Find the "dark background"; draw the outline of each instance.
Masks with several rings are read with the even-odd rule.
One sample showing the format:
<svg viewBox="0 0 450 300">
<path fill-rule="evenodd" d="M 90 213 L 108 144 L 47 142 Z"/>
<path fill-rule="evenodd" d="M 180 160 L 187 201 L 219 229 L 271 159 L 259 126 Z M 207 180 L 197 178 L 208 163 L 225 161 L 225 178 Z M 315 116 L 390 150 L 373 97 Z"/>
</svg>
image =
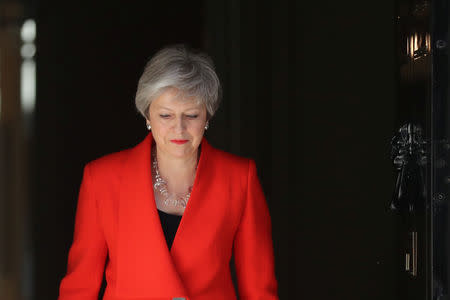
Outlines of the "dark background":
<svg viewBox="0 0 450 300">
<path fill-rule="evenodd" d="M 390 160 L 390 140 L 397 125 L 397 111 L 395 65 L 395 8 L 393 0 L 365 1 L 247 1 L 229 0 L 207 1 L 88 1 L 47 1 L 34 2 L 32 12 L 37 24 L 37 101 L 34 121 L 32 227 L 35 299 L 56 299 L 60 280 L 65 274 L 68 251 L 72 238 L 77 195 L 84 164 L 97 157 L 135 145 L 146 136 L 145 120 L 135 111 L 134 100 L 137 82 L 148 59 L 159 49 L 167 44 L 182 43 L 204 50 L 212 56 L 224 89 L 223 104 L 210 124 L 207 136 L 212 145 L 230 152 L 255 159 L 272 216 L 276 269 L 280 299 L 396 299 L 397 267 L 395 247 L 394 218 L 387 210 L 393 187 L 393 171 Z"/>
</svg>

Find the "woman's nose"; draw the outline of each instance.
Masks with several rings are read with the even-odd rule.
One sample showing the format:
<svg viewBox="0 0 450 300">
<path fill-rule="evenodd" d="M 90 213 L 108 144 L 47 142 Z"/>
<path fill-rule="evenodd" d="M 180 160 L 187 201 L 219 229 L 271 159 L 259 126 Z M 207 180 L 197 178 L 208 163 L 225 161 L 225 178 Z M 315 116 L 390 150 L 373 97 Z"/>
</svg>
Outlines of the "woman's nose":
<svg viewBox="0 0 450 300">
<path fill-rule="evenodd" d="M 178 117 L 180 118 L 176 118 L 175 123 L 175 129 L 177 132 L 181 132 L 185 130 L 185 122 L 183 118 L 184 117 Z"/>
</svg>

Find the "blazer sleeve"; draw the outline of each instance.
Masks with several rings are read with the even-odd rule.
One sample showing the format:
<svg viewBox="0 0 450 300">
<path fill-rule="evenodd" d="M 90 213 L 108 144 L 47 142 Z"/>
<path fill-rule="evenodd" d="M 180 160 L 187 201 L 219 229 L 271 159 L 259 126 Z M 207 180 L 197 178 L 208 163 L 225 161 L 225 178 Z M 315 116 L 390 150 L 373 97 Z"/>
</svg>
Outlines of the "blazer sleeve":
<svg viewBox="0 0 450 300">
<path fill-rule="evenodd" d="M 271 222 L 268 208 L 263 191 L 257 176 L 256 166 L 254 161 L 250 159 L 249 164 L 246 202 L 239 226 L 237 230 L 234 242 L 234 255 L 239 294 L 241 300 L 278 300 L 277 291 L 277 281 L 275 275 L 274 264 L 273 245 L 271 231 Z"/>
<path fill-rule="evenodd" d="M 107 246 L 100 224 L 98 211 L 97 200 L 94 195 L 94 189 L 89 164 L 85 166 L 77 204 L 73 242 L 69 251 L 67 273 L 60 283 L 59 296 L 58 300 L 97 300 L 99 290 L 103 276 L 104 267 L 107 253 Z"/>
</svg>

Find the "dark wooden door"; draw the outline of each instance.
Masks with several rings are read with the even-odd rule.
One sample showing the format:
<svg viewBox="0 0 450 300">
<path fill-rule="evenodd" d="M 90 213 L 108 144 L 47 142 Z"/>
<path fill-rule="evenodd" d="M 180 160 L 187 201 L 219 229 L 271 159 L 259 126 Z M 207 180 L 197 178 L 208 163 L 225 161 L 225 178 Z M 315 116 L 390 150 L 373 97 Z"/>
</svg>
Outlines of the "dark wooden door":
<svg viewBox="0 0 450 300">
<path fill-rule="evenodd" d="M 396 186 L 390 208 L 397 214 L 397 225 L 399 293 L 399 299 L 448 299 L 448 189 L 449 185 L 448 156 L 449 145 L 448 132 L 448 119 L 449 115 L 447 91 L 448 87 L 448 34 L 448 1 L 436 0 L 399 0 L 397 4 L 397 58 L 398 100 L 397 124 L 399 128 L 399 132 L 392 142 L 393 147 L 392 158 L 398 172 Z"/>
</svg>

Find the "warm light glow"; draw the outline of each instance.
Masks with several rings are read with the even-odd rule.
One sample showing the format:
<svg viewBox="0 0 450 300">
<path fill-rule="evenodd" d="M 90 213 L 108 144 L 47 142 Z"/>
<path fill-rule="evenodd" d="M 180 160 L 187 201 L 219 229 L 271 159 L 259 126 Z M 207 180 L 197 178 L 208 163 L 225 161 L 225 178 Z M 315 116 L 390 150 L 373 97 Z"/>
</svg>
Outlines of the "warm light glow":
<svg viewBox="0 0 450 300">
<path fill-rule="evenodd" d="M 414 51 L 417 51 L 415 50 L 419 49 L 418 42 L 418 36 L 416 32 L 414 35 Z"/>
<path fill-rule="evenodd" d="M 412 35 L 410 38 L 410 56 L 413 57 L 414 55 L 414 50 L 415 52 L 414 45 L 414 38 Z"/>
<path fill-rule="evenodd" d="M 426 56 L 430 53 L 431 49 L 431 45 L 430 34 L 428 33 L 423 34 L 415 33 L 406 38 L 406 52 L 407 56 L 408 56 L 415 60 L 421 57 Z"/>
</svg>

